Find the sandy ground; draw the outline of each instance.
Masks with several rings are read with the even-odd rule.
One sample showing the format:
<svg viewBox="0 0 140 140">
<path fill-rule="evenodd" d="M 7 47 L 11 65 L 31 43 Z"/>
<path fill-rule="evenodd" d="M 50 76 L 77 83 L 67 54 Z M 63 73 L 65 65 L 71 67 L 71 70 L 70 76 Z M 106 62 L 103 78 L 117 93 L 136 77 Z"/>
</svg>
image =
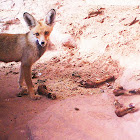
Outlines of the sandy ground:
<svg viewBox="0 0 140 140">
<path fill-rule="evenodd" d="M 60 1 L 42 1 L 41 3 L 37 1 L 7 1 L 0 2 L 0 31 L 10 33 L 23 33 L 28 31 L 22 17 L 23 12 L 27 11 L 38 19 L 43 19 L 45 15 L 50 8 L 55 8 L 57 11 L 57 17 L 55 26 L 51 38 L 53 44 L 44 55 L 33 67 L 33 70 L 42 74 L 33 80 L 36 89 L 38 85 L 44 83 L 51 92 L 56 94 L 57 98 L 56 100 L 51 100 L 43 96 L 39 101 L 32 101 L 28 96 L 18 97 L 15 95 L 19 92 L 18 85 L 19 69 L 20 63 L 0 63 L 0 139 L 5 140 L 31 139 L 31 134 L 33 139 L 44 139 L 43 134 L 42 133 L 38 134 L 38 131 L 43 131 L 41 126 L 36 131 L 32 125 L 33 123 L 37 128 L 40 123 L 42 124 L 46 121 L 42 116 L 46 116 L 46 119 L 54 113 L 56 116 L 51 119 L 48 124 L 48 127 L 51 127 L 51 131 L 48 130 L 49 134 L 54 136 L 46 138 L 45 139 L 54 140 L 60 138 L 65 140 L 68 135 L 70 140 L 77 139 L 78 137 L 89 140 L 94 139 L 107 139 L 122 140 L 126 138 L 129 140 L 138 140 L 140 136 L 138 133 L 139 127 L 139 111 L 132 114 L 128 114 L 122 118 L 117 117 L 114 112 L 115 110 L 113 102 L 116 98 L 122 103 L 126 105 L 132 102 L 138 107 L 139 107 L 140 96 L 128 96 L 114 97 L 113 93 L 113 89 L 120 85 L 127 89 L 138 89 L 140 86 L 140 68 L 139 59 L 140 43 L 139 39 L 140 35 L 139 31 L 140 27 L 140 9 L 138 5 L 128 6 L 119 6 L 95 5 L 91 1 L 82 0 L 76 1 L 72 0 Z M 72 121 L 72 124 L 78 122 L 76 130 L 82 126 L 88 124 L 94 119 L 94 126 L 90 127 L 89 129 L 93 129 L 96 133 L 91 133 L 91 131 L 87 131 L 88 127 L 85 131 L 78 131 L 78 135 L 73 136 L 68 134 L 74 134 L 70 125 L 67 121 L 71 121 L 70 114 L 76 115 L 69 111 L 70 103 L 79 103 L 80 110 L 79 119 L 84 120 L 83 123 L 77 120 Z M 106 83 L 98 88 L 84 88 L 79 86 L 79 81 L 89 79 L 93 81 L 103 79 L 107 75 L 112 75 L 116 78 L 115 82 Z M 66 124 L 58 127 L 63 133 L 63 128 L 67 126 L 69 129 L 62 134 L 57 131 L 53 122 L 57 121 L 61 123 L 62 120 L 66 120 Z M 93 109 L 91 112 L 83 107 Z M 60 135 L 53 135 L 56 131 Z M 106 128 L 103 132 L 101 126 Z M 122 124 L 119 129 L 118 123 Z M 87 116 L 82 115 L 87 112 Z M 87 138 L 84 134 L 89 134 Z M 95 109 L 91 108 L 96 105 Z M 9 5 L 5 7 L 6 3 Z"/>
</svg>

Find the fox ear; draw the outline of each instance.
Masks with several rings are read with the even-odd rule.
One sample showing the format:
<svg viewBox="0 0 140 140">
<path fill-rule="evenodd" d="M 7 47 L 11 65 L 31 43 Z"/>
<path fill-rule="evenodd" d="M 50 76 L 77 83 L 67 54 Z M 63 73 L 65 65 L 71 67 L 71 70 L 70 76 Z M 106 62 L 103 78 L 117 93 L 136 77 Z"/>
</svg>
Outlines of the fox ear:
<svg viewBox="0 0 140 140">
<path fill-rule="evenodd" d="M 45 22 L 46 24 L 51 26 L 55 21 L 56 13 L 55 9 L 51 9 L 48 13 L 45 19 Z"/>
<path fill-rule="evenodd" d="M 27 25 L 30 29 L 36 26 L 37 25 L 37 21 L 36 20 L 33 16 L 26 12 L 23 14 L 23 17 Z"/>
</svg>

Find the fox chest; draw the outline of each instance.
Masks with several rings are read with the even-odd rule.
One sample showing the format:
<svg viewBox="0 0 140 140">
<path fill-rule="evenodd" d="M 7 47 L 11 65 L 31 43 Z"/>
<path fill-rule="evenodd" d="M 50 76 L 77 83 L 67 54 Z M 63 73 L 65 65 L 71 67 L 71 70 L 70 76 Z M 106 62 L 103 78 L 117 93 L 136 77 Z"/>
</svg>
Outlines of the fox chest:
<svg viewBox="0 0 140 140">
<path fill-rule="evenodd" d="M 22 63 L 31 65 L 37 61 L 45 52 L 47 48 L 47 44 L 45 47 L 43 47 L 40 45 L 39 44 L 37 41 L 33 46 L 30 46 L 30 45 L 25 48 L 23 54 L 22 59 Z"/>
<path fill-rule="evenodd" d="M 45 52 L 48 45 L 48 43 L 46 46 L 42 47 L 39 43 L 40 42 L 36 41 L 37 54 L 37 56 L 40 58 Z"/>
</svg>

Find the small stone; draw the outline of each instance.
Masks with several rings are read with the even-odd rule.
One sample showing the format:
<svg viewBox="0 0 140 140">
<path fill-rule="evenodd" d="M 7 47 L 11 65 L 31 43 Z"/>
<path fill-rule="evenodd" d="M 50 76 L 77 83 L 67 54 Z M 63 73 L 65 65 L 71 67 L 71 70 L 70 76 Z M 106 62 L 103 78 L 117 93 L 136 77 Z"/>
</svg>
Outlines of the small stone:
<svg viewBox="0 0 140 140">
<path fill-rule="evenodd" d="M 104 89 L 101 89 L 100 92 L 103 93 L 104 93 Z"/>
<path fill-rule="evenodd" d="M 81 110 L 80 109 L 76 107 L 74 109 L 77 111 Z"/>
<path fill-rule="evenodd" d="M 51 93 L 48 93 L 48 98 L 53 99 L 51 100 L 55 100 L 56 99 L 56 95 Z"/>
<path fill-rule="evenodd" d="M 113 89 L 113 86 L 110 85 L 108 88 L 109 89 Z"/>
</svg>

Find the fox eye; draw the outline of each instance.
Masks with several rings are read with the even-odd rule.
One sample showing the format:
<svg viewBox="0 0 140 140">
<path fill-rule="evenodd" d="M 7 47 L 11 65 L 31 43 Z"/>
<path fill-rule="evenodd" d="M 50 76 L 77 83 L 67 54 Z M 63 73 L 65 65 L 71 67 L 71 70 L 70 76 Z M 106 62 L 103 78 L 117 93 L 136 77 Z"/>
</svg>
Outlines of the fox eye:
<svg viewBox="0 0 140 140">
<path fill-rule="evenodd" d="M 45 31 L 45 35 L 48 35 L 50 33 L 47 31 Z"/>
<path fill-rule="evenodd" d="M 39 33 L 35 33 L 36 36 L 39 36 Z"/>
</svg>

